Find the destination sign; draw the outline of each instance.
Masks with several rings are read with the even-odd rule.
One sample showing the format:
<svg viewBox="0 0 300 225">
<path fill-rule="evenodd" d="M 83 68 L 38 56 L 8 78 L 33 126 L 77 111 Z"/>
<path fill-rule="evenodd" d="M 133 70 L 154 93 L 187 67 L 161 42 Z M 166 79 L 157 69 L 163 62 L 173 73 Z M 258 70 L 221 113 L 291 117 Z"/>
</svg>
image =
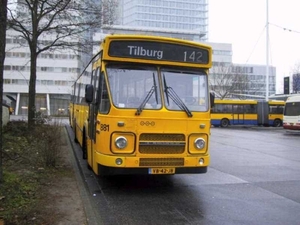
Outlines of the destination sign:
<svg viewBox="0 0 300 225">
<path fill-rule="evenodd" d="M 207 49 L 196 47 L 179 44 L 169 43 L 156 42 L 152 41 L 127 41 L 117 40 L 111 42 L 109 48 L 108 56 L 115 57 L 136 58 L 153 60 L 181 62 L 188 63 L 207 64 L 209 61 L 209 53 Z"/>
</svg>

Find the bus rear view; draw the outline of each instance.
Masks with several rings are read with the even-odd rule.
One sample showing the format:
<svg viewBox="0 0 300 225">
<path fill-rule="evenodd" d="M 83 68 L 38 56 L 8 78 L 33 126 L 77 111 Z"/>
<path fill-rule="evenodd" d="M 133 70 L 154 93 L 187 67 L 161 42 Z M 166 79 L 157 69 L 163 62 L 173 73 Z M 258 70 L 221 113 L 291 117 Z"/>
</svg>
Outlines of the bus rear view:
<svg viewBox="0 0 300 225">
<path fill-rule="evenodd" d="M 287 99 L 286 102 L 284 111 L 283 122 L 283 128 L 289 130 L 300 130 L 300 95 L 295 95 L 297 96 L 292 96 Z"/>
</svg>

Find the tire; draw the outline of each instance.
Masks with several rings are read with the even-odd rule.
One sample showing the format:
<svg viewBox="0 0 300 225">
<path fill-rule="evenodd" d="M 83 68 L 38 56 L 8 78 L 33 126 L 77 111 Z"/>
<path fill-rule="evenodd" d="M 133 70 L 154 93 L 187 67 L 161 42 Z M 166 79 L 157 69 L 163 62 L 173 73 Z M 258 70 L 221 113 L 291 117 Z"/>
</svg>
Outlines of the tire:
<svg viewBox="0 0 300 225">
<path fill-rule="evenodd" d="M 279 127 L 282 126 L 282 121 L 279 119 L 275 119 L 273 123 L 274 128 L 275 127 Z"/>
<path fill-rule="evenodd" d="M 87 159 L 88 159 L 87 139 L 84 131 L 83 137 L 83 141 L 82 144 L 83 142 L 82 152 L 83 150 L 82 155 L 83 153 L 82 158 L 85 159 L 86 159 L 87 167 L 89 170 L 92 170 L 92 168 L 89 164 Z"/>
<path fill-rule="evenodd" d="M 92 168 L 88 163 L 87 161 L 87 166 L 88 170 L 92 171 Z"/>
<path fill-rule="evenodd" d="M 76 135 L 76 124 L 75 121 L 73 126 L 74 136 L 74 141 L 75 143 L 79 143 L 77 138 Z"/>
<path fill-rule="evenodd" d="M 229 125 L 230 124 L 228 119 L 222 119 L 220 123 L 220 126 L 224 128 L 228 127 Z"/>
</svg>

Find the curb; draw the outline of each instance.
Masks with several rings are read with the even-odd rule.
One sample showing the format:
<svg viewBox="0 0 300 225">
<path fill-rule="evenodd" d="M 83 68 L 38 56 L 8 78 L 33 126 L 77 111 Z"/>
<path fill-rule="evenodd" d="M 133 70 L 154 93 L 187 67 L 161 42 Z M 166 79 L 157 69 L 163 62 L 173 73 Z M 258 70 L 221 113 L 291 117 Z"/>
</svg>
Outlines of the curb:
<svg viewBox="0 0 300 225">
<path fill-rule="evenodd" d="M 95 179 L 94 175 L 92 171 L 88 170 L 87 166 L 85 166 L 85 167 L 87 171 L 84 170 L 82 159 L 81 162 L 79 157 L 81 149 L 80 146 L 73 141 L 74 139 L 74 135 L 72 130 L 70 126 L 66 125 L 65 126 L 65 130 L 66 134 L 68 137 L 68 145 L 72 156 L 71 159 L 75 173 L 76 178 L 80 195 L 82 199 L 84 209 L 87 220 L 87 225 L 101 225 L 104 223 L 100 223 L 101 219 L 99 215 L 95 212 L 96 208 L 97 208 L 95 204 L 96 204 L 93 200 L 93 195 L 89 187 L 91 186 L 90 183 L 93 182 L 93 184 L 98 186 L 95 188 L 99 189 L 98 185 Z M 86 183 L 89 182 L 89 185 Z"/>
</svg>

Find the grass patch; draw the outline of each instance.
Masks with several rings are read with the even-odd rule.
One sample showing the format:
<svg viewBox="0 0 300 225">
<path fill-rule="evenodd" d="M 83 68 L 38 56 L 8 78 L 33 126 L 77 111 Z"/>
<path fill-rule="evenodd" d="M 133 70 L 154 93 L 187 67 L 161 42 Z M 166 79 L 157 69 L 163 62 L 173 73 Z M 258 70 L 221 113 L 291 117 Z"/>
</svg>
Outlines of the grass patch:
<svg viewBox="0 0 300 225">
<path fill-rule="evenodd" d="M 51 216 L 51 209 L 44 206 L 48 200 L 47 191 L 52 182 L 59 180 L 59 178 L 70 174 L 63 165 L 62 154 L 62 148 L 67 146 L 67 142 L 65 136 L 65 128 L 57 124 L 40 124 L 35 126 L 33 130 L 29 132 L 27 128 L 27 122 L 23 121 L 11 121 L 3 129 L 3 174 L 4 182 L 0 184 L 0 219 L 4 220 L 5 224 L 18 225 L 53 224 L 53 221 L 49 220 L 49 216 Z"/>
</svg>

